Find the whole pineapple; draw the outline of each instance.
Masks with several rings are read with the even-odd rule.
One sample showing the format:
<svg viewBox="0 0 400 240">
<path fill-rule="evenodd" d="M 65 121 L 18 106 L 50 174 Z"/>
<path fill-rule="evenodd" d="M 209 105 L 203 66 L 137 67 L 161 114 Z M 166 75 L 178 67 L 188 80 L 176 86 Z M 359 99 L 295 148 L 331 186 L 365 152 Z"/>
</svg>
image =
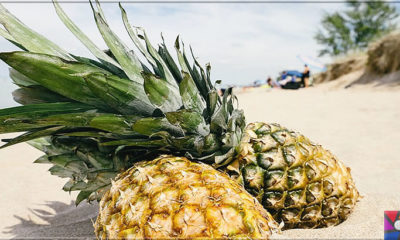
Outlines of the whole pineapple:
<svg viewBox="0 0 400 240">
<path fill-rule="evenodd" d="M 240 186 L 224 174 L 219 172 L 208 165 L 191 162 L 185 158 L 170 156 L 162 156 L 154 160 L 138 163 L 118 176 L 111 188 L 104 196 L 100 202 L 100 211 L 95 226 L 96 235 L 101 239 L 154 239 L 180 238 L 186 239 L 199 238 L 204 239 L 237 238 L 266 239 L 277 226 L 272 217 L 257 201 Z"/>
<path fill-rule="evenodd" d="M 100 199 L 109 190 L 112 178 L 133 166 L 136 162 L 152 160 L 161 154 L 184 156 L 193 161 L 203 162 L 228 173 L 236 179 L 270 211 L 278 222 L 285 221 L 286 228 L 297 227 L 321 227 L 341 223 L 352 210 L 359 196 L 348 169 L 328 151 L 313 143 L 303 136 L 273 124 L 253 123 L 246 128 L 243 112 L 235 107 L 235 99 L 230 88 L 220 97 L 215 86 L 211 81 L 209 64 L 204 70 L 194 57 L 191 65 L 177 38 L 175 45 L 179 64 L 175 63 L 164 42 L 155 50 L 143 29 L 130 26 L 125 11 L 121 6 L 122 16 L 126 29 L 134 44 L 148 62 L 144 65 L 131 49 L 127 47 L 109 27 L 98 3 L 97 8 L 92 5 L 95 21 L 109 50 L 102 52 L 69 18 L 57 3 L 53 3 L 61 19 L 76 37 L 96 56 L 97 60 L 72 55 L 27 27 L 1 6 L 0 11 L 0 22 L 5 28 L 0 34 L 23 50 L 19 52 L 0 53 L 0 58 L 11 67 L 10 77 L 20 88 L 13 93 L 15 100 L 25 106 L 0 110 L 0 133 L 26 132 L 13 139 L 8 139 L 3 147 L 35 139 L 31 144 L 47 154 L 35 162 L 55 165 L 49 169 L 52 174 L 69 179 L 63 189 L 67 191 L 80 191 L 76 201 Z"/>
<path fill-rule="evenodd" d="M 257 198 L 269 212 L 273 214 L 274 218 L 285 222 L 285 228 L 310 228 L 336 225 L 346 219 L 352 210 L 359 195 L 350 174 L 350 169 L 337 159 L 330 152 L 315 144 L 302 135 L 284 128 L 277 124 L 258 123 L 248 124 L 240 146 L 240 154 L 232 165 L 240 165 L 240 173 L 236 174 L 247 190 Z"/>
</svg>

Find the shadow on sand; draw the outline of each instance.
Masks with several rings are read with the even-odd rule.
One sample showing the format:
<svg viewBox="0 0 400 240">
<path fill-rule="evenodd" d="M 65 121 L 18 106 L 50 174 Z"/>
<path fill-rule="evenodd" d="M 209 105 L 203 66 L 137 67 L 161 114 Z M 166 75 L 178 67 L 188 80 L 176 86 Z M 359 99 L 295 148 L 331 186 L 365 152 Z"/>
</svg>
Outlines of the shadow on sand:
<svg viewBox="0 0 400 240">
<path fill-rule="evenodd" d="M 19 216 L 14 216 L 21 221 L 17 224 L 6 228 L 5 233 L 15 236 L 13 239 L 95 239 L 92 221 L 95 221 L 98 211 L 98 204 L 96 203 L 91 204 L 83 203 L 76 207 L 73 201 L 69 204 L 55 201 L 44 204 L 45 209 L 49 210 L 35 209 L 30 209 L 31 215 L 33 215 L 35 219 L 39 219 L 40 221 L 30 219 L 26 219 Z M 38 222 L 43 222 L 43 224 L 37 223 Z"/>
</svg>

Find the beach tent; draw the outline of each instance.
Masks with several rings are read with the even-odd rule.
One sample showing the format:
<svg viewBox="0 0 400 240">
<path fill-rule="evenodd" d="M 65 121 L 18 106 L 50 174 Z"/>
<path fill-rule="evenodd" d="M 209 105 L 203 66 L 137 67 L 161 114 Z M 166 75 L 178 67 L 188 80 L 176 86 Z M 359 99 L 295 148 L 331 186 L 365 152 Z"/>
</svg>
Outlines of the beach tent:
<svg viewBox="0 0 400 240">
<path fill-rule="evenodd" d="M 292 76 L 300 78 L 302 77 L 302 73 L 296 70 L 286 70 L 285 73 L 286 71 L 286 75 Z"/>
</svg>

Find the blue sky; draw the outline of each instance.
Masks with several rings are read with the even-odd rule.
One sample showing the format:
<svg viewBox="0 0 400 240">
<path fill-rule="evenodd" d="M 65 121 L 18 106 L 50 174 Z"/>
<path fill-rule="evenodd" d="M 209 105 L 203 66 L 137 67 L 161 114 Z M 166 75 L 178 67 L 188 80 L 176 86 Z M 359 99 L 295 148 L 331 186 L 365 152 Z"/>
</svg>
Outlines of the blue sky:
<svg viewBox="0 0 400 240">
<path fill-rule="evenodd" d="M 161 41 L 160 32 L 162 32 L 172 53 L 173 43 L 178 33 L 186 45 L 191 45 L 199 61 L 204 64 L 210 61 L 212 68 L 212 76 L 214 80 L 221 79 L 226 84 L 247 84 L 257 80 L 264 79 L 268 76 L 276 76 L 279 71 L 286 69 L 302 69 L 302 64 L 295 56 L 300 55 L 307 55 L 316 58 L 319 47 L 313 38 L 323 14 L 343 8 L 344 4 L 340 3 L 330 4 L 312 3 L 292 4 L 285 3 L 273 4 L 237 4 L 219 3 L 201 4 L 185 3 L 173 4 L 169 3 L 157 4 L 149 3 L 143 4 L 125 3 L 124 5 L 132 25 L 144 27 L 154 45 Z M 78 55 L 91 56 L 81 43 L 73 36 L 58 18 L 52 5 L 47 3 L 14 3 L 5 5 L 12 13 L 29 26 L 58 44 L 68 51 Z M 85 3 L 64 3 L 63 8 L 76 24 L 96 43 L 101 47 L 106 48 L 96 28 L 89 5 Z M 111 26 L 130 47 L 132 45 L 121 20 L 119 8 L 116 3 L 106 3 L 102 5 L 108 21 Z M 7 67 L 4 63 L 0 63 L 0 107 L 16 105 L 12 102 L 11 93 L 14 88 L 7 75 Z M 18 50 L 14 46 L 2 38 L 0 44 L 0 51 L 7 51 Z M 327 62 L 329 58 L 322 58 L 320 61 Z"/>
</svg>

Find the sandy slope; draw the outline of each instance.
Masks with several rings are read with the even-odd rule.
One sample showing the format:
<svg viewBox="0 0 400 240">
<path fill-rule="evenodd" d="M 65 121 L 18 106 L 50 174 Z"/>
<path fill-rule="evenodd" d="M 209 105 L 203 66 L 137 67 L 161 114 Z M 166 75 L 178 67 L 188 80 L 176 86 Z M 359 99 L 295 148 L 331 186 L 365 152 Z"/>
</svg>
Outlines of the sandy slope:
<svg viewBox="0 0 400 240">
<path fill-rule="evenodd" d="M 396 177 L 400 176 L 400 91 L 371 90 L 367 87 L 355 89 L 329 91 L 323 87 L 294 91 L 273 91 L 259 90 L 239 94 L 240 105 L 245 111 L 248 121 L 278 122 L 288 127 L 301 132 L 332 151 L 351 168 L 357 185 L 364 198 L 358 204 L 354 212 L 347 221 L 338 226 L 326 229 L 285 231 L 275 238 L 330 238 L 356 238 L 360 239 L 373 238 L 383 238 L 383 210 L 400 210 L 400 188 Z M 83 205 L 77 208 L 71 202 L 72 196 L 60 190 L 64 181 L 48 174 L 46 165 L 32 164 L 32 161 L 41 154 L 23 143 L 8 149 L 0 150 L 1 172 L 0 177 L 0 238 L 18 237 L 86 237 L 93 236 L 90 218 L 95 218 L 97 206 Z"/>
<path fill-rule="evenodd" d="M 239 94 L 239 99 L 247 117 L 247 121 L 256 121 L 277 122 L 290 128 L 300 132 L 329 149 L 350 167 L 357 186 L 364 197 L 348 220 L 339 226 L 327 229 L 309 230 L 295 230 L 285 231 L 280 238 L 340 238 L 356 238 L 360 239 L 373 238 L 383 238 L 383 210 L 400 210 L 400 186 L 396 178 L 400 176 L 400 114 L 400 91 L 378 91 L 360 87 L 356 89 L 325 91 L 320 88 L 289 92 L 277 91 Z"/>
</svg>

